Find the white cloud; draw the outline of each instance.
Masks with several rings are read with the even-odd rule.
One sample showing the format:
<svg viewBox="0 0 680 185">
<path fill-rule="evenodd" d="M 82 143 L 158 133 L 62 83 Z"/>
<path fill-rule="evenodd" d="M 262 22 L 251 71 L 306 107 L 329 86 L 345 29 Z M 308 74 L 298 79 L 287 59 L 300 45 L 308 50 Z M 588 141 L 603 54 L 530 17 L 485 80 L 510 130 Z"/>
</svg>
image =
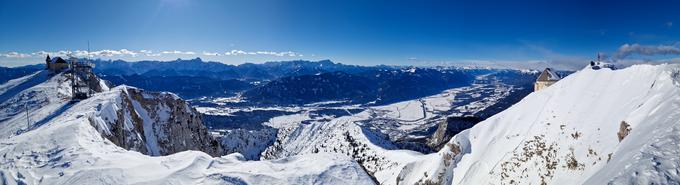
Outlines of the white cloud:
<svg viewBox="0 0 680 185">
<path fill-rule="evenodd" d="M 161 56 L 161 54 L 159 53 L 155 53 L 151 50 L 140 50 L 139 53 L 144 54 L 146 56 L 152 57 L 155 56 Z"/>
<path fill-rule="evenodd" d="M 106 49 L 107 50 L 92 51 L 88 52 L 88 51 L 77 50 L 72 54 L 76 57 L 97 57 L 97 56 L 101 57 L 105 57 L 122 56 L 126 55 L 130 56 L 135 57 L 139 54 L 138 53 L 127 49 L 114 50 L 110 50 Z"/>
<path fill-rule="evenodd" d="M 629 66 L 637 64 L 653 64 L 672 63 L 680 63 L 680 58 L 671 58 L 667 59 L 658 59 L 654 60 L 650 59 L 623 59 L 615 61 L 617 62 L 617 63 L 622 65 L 623 66 Z"/>
<path fill-rule="evenodd" d="M 243 55 L 248 54 L 247 52 L 240 50 L 232 50 L 227 52 L 226 52 L 223 54 L 229 56 L 234 55 L 232 56 L 239 55 Z"/>
<path fill-rule="evenodd" d="M 241 50 L 232 50 L 224 53 L 224 55 L 229 56 L 248 55 L 266 55 L 284 57 L 284 56 L 293 57 L 300 57 L 304 55 L 295 52 L 289 51 L 282 52 L 264 51 L 252 51 L 248 52 Z"/>
<path fill-rule="evenodd" d="M 0 57 L 15 58 L 24 58 L 31 57 L 31 55 L 29 54 L 20 53 L 16 52 L 10 52 L 6 53 L 0 53 Z"/>
<path fill-rule="evenodd" d="M 680 55 L 680 48 L 674 45 L 651 45 L 629 44 L 623 44 L 618 50 L 615 54 L 614 57 L 618 59 L 623 59 L 631 55 L 635 54 L 651 56 L 654 55 Z"/>
<path fill-rule="evenodd" d="M 221 56 L 221 54 L 216 52 L 209 52 L 203 51 L 202 54 L 206 56 Z"/>
<path fill-rule="evenodd" d="M 45 57 L 46 55 L 55 56 L 65 57 L 69 55 L 75 57 L 103 57 L 126 56 L 130 56 L 135 57 L 141 53 L 149 54 L 147 50 L 141 50 L 140 52 L 136 52 L 128 49 L 112 50 L 104 49 L 106 50 L 90 51 L 77 50 L 73 51 L 63 51 L 65 50 L 57 51 L 42 51 L 34 52 L 30 54 L 26 54 L 25 57 Z M 5 56 L 4 54 L 0 54 L 0 56 Z"/>
<path fill-rule="evenodd" d="M 302 56 L 294 52 L 288 51 L 284 52 L 280 52 L 262 51 L 257 51 L 256 53 L 261 55 L 265 55 L 282 56 L 291 56 L 289 57 Z"/>
<path fill-rule="evenodd" d="M 666 23 L 665 25 L 670 28 L 671 27 L 673 26 L 673 22 L 669 22 L 671 21 L 667 22 Z"/>
<path fill-rule="evenodd" d="M 520 60 L 516 61 L 504 60 L 457 60 L 455 61 L 422 61 L 421 64 L 428 66 L 448 66 L 464 68 L 481 68 L 504 69 L 529 70 L 542 70 L 549 67 L 560 70 L 577 70 L 581 68 L 587 64 L 583 63 L 583 65 L 575 65 L 571 63 L 559 63 L 554 61 L 544 60 Z"/>
<path fill-rule="evenodd" d="M 34 57 L 45 57 L 46 55 L 55 56 L 65 56 L 72 52 L 68 51 L 59 51 L 53 52 L 43 51 L 39 51 L 31 54 L 33 58 Z"/>
<path fill-rule="evenodd" d="M 165 54 L 173 54 L 188 55 L 194 55 L 197 53 L 190 51 L 181 51 L 176 50 L 172 51 L 163 51 L 160 53 Z"/>
<path fill-rule="evenodd" d="M 115 57 L 136 57 L 138 56 L 155 57 L 166 55 L 199 55 L 193 51 L 185 51 L 173 50 L 157 52 L 150 50 L 138 50 L 138 51 L 126 49 L 113 50 L 107 49 L 103 49 L 105 50 L 91 51 L 76 50 L 74 51 L 63 50 L 59 51 L 39 51 L 31 53 L 22 53 L 14 52 L 0 53 L 0 57 L 9 58 L 19 58 L 42 57 L 49 55 L 56 58 L 57 56 L 64 57 L 70 56 L 77 57 L 104 57 L 108 58 Z M 232 50 L 224 53 L 203 51 L 200 54 L 207 56 L 223 56 L 260 55 L 265 55 L 283 57 L 301 57 L 304 55 L 290 51 L 281 52 L 263 51 L 254 51 Z"/>
</svg>

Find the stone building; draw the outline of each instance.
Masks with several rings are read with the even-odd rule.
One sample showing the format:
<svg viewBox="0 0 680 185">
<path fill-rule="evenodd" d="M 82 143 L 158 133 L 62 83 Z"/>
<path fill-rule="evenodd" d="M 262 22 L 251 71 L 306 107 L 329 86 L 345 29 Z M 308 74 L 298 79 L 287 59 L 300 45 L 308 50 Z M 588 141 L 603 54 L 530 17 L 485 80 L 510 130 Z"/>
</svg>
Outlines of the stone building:
<svg viewBox="0 0 680 185">
<path fill-rule="evenodd" d="M 46 68 L 54 72 L 61 72 L 69 68 L 68 62 L 61 58 L 62 57 L 57 57 L 53 59 L 50 58 L 49 55 L 48 55 L 45 61 L 46 63 Z"/>
</svg>

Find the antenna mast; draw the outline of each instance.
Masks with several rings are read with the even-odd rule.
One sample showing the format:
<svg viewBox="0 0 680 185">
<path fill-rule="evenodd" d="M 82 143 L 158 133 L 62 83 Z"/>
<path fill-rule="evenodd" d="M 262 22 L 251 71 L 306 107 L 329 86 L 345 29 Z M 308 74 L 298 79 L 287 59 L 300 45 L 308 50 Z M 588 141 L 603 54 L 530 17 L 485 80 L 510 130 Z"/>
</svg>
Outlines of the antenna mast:
<svg viewBox="0 0 680 185">
<path fill-rule="evenodd" d="M 74 101 L 78 101 L 89 97 L 95 92 L 90 87 L 93 79 L 95 79 L 99 82 L 97 78 L 93 75 L 92 70 L 94 65 L 91 63 L 89 58 L 90 52 L 89 39 L 87 42 L 88 47 L 87 56 L 86 60 L 80 61 L 74 57 L 71 58 L 72 64 L 71 72 L 72 76 L 72 97 Z"/>
<path fill-rule="evenodd" d="M 602 59 L 603 57 L 601 52 L 598 52 L 597 55 L 597 60 L 598 62 L 602 61 Z"/>
</svg>

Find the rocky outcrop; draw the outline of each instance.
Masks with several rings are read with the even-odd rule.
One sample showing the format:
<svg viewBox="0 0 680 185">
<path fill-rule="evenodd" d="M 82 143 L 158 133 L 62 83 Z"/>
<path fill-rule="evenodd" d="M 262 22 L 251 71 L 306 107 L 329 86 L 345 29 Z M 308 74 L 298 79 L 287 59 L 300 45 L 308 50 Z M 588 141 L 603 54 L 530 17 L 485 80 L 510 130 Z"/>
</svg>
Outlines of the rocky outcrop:
<svg viewBox="0 0 680 185">
<path fill-rule="evenodd" d="M 629 124 L 624 121 L 622 121 L 620 125 L 620 128 L 618 133 L 617 134 L 619 142 L 622 140 L 630 133 L 631 129 Z"/>
<path fill-rule="evenodd" d="M 217 133 L 216 137 L 220 142 L 225 154 L 238 153 L 242 154 L 245 159 L 250 160 L 259 160 L 262 152 L 268 148 L 269 146 L 273 145 L 277 138 L 277 130 L 272 128 L 263 128 L 258 130 L 235 129 L 229 130 L 212 130 L 212 133 Z"/>
<path fill-rule="evenodd" d="M 103 136 L 122 148 L 138 151 L 144 154 L 155 156 L 166 155 L 188 150 L 199 150 L 216 157 L 223 153 L 218 141 L 213 138 L 203 124 L 200 114 L 183 100 L 171 93 L 148 92 L 140 89 L 124 86 L 112 89 L 111 91 L 119 91 L 117 101 L 111 103 L 98 105 L 99 116 L 90 116 L 90 123 L 98 129 Z"/>
<path fill-rule="evenodd" d="M 448 117 L 444 120 L 439 123 L 437 129 L 433 134 L 427 141 L 428 146 L 435 150 L 441 150 L 444 145 L 447 144 L 450 139 L 455 135 L 461 132 L 466 129 L 470 128 L 482 120 L 476 117 L 459 117 L 451 116 L 453 117 Z"/>
</svg>

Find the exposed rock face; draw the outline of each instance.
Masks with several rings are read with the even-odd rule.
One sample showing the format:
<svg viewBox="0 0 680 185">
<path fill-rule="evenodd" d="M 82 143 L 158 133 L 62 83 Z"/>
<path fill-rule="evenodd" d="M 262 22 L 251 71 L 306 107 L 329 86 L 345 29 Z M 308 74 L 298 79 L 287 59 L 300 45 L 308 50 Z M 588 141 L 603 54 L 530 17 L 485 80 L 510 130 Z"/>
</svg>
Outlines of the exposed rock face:
<svg viewBox="0 0 680 185">
<path fill-rule="evenodd" d="M 428 146 L 435 150 L 439 150 L 455 135 L 473 126 L 477 123 L 481 121 L 478 117 L 449 117 L 438 124 L 437 130 L 433 134 L 428 140 Z"/>
<path fill-rule="evenodd" d="M 620 129 L 618 133 L 617 134 L 619 141 L 623 140 L 630 132 L 631 130 L 630 125 L 624 121 L 622 121 L 620 125 Z"/>
<path fill-rule="evenodd" d="M 95 94 L 79 101 L 72 101 L 72 73 L 51 73 L 46 70 L 3 84 L 0 89 L 0 137 L 7 137 L 28 132 L 50 122 L 64 114 L 74 107 L 88 107 L 87 111 L 81 110 L 77 118 L 87 120 L 105 138 L 123 148 L 154 156 L 166 155 L 187 150 L 199 150 L 214 156 L 222 154 L 219 142 L 212 138 L 202 121 L 200 114 L 190 107 L 187 102 L 170 93 L 154 93 L 131 87 L 124 86 L 109 88 L 106 81 L 99 79 L 95 74 L 89 73 L 86 84 Z M 30 114 L 27 122 L 26 111 Z"/>
<path fill-rule="evenodd" d="M 138 151 L 145 154 L 154 156 L 167 155 L 188 150 L 199 150 L 216 157 L 223 153 L 218 141 L 211 137 L 207 129 L 203 124 L 200 114 L 186 102 L 175 95 L 170 93 L 147 92 L 140 89 L 128 87 L 119 87 L 111 90 L 120 92 L 117 102 L 98 106 L 101 115 L 90 117 L 90 123 L 98 129 L 102 135 L 117 145 L 126 149 Z"/>
<path fill-rule="evenodd" d="M 102 92 L 108 90 L 111 86 L 109 82 L 101 79 L 93 73 L 88 73 L 88 79 L 90 80 L 86 81 L 86 83 L 89 87 L 91 89 L 95 92 Z"/>
<path fill-rule="evenodd" d="M 277 138 L 277 130 L 272 128 L 262 128 L 264 129 L 256 130 L 237 129 L 229 130 L 213 130 L 213 133 L 220 133 L 216 137 L 220 142 L 226 154 L 239 153 L 243 155 L 245 159 L 250 160 L 259 160 L 262 152 L 268 148 L 269 146 L 273 145 Z"/>
</svg>

